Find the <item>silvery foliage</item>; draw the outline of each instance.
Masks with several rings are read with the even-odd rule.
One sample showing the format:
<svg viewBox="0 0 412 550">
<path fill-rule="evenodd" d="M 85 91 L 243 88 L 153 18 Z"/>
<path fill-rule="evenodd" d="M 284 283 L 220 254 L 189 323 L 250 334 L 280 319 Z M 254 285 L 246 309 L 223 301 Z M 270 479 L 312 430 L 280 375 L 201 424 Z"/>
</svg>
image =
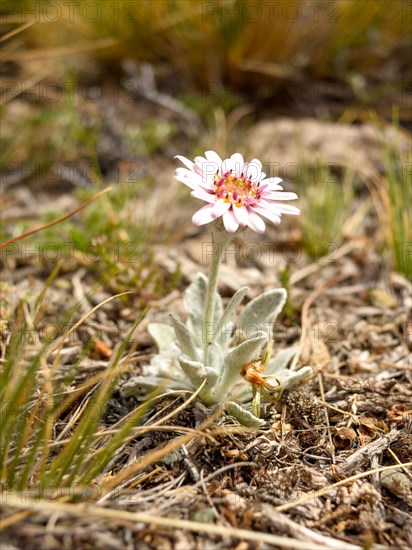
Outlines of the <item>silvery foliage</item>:
<svg viewBox="0 0 412 550">
<path fill-rule="evenodd" d="M 159 352 L 148 365 L 144 365 L 142 375 L 133 377 L 122 386 L 122 395 L 143 395 L 157 387 L 167 391 L 180 390 L 196 391 L 206 379 L 205 383 L 198 397 L 207 407 L 224 403 L 228 412 L 246 426 L 257 426 L 262 424 L 262 420 L 253 415 L 248 406 L 253 398 L 251 385 L 243 379 L 240 373 L 243 366 L 258 359 L 269 342 L 270 327 L 284 306 L 287 297 L 286 290 L 282 288 L 265 292 L 248 303 L 239 316 L 236 323 L 231 320 L 236 310 L 247 293 L 249 287 L 243 287 L 236 292 L 224 310 L 221 296 L 216 292 L 213 327 L 205 327 L 203 322 L 208 278 L 199 272 L 184 294 L 184 307 L 189 315 L 185 324 L 177 316 L 171 315 L 171 325 L 153 323 L 149 325 L 148 330 L 158 347 Z M 276 379 L 284 390 L 289 388 L 313 374 L 309 366 L 294 372 L 287 368 L 298 348 L 281 349 L 269 362 L 263 374 L 269 377 L 269 383 Z M 236 341 L 236 334 L 247 335 L 243 341 Z M 208 336 L 209 345 L 205 351 L 205 343 Z"/>
</svg>

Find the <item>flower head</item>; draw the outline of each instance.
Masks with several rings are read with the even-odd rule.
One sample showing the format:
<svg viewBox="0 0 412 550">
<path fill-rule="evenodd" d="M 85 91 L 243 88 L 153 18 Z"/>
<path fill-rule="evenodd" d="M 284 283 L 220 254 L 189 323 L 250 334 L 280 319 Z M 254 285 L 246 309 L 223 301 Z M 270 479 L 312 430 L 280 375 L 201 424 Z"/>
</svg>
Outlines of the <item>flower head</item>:
<svg viewBox="0 0 412 550">
<path fill-rule="evenodd" d="M 192 189 L 191 195 L 208 203 L 197 211 L 193 216 L 192 221 L 195 225 L 203 225 L 222 217 L 224 226 L 228 233 L 235 233 L 239 228 L 248 226 L 258 233 L 263 233 L 265 229 L 265 223 L 260 216 L 264 217 L 276 224 L 280 223 L 282 214 L 300 214 L 299 208 L 289 205 L 284 205 L 281 201 L 297 199 L 297 194 L 290 192 L 284 192 L 279 183 L 283 179 L 276 177 L 266 178 L 266 174 L 262 172 L 262 164 L 257 158 L 246 163 L 240 153 L 233 154 L 230 158 L 223 160 L 215 151 L 207 151 L 204 157 L 195 157 L 194 162 L 180 155 L 175 156 L 186 166 L 176 169 L 176 179 L 180 181 Z"/>
</svg>

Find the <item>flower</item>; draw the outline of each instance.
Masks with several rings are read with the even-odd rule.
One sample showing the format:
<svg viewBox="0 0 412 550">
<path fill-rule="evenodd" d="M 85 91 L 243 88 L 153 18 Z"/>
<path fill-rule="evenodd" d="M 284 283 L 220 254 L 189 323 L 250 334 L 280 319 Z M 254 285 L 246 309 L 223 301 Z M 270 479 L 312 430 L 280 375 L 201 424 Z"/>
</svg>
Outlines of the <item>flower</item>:
<svg viewBox="0 0 412 550">
<path fill-rule="evenodd" d="M 264 233 L 266 224 L 260 216 L 264 217 L 276 224 L 280 223 L 282 214 L 300 215 L 300 210 L 294 206 L 286 205 L 278 201 L 292 200 L 297 199 L 297 194 L 290 192 L 284 192 L 279 183 L 283 179 L 276 177 L 266 178 L 266 174 L 262 172 L 262 164 L 257 158 L 246 163 L 240 153 L 234 153 L 230 158 L 223 160 L 215 151 L 206 151 L 205 157 L 195 157 L 194 162 L 181 155 L 176 156 L 185 166 L 176 169 L 175 178 L 192 189 L 191 195 L 208 203 L 197 211 L 192 218 L 192 222 L 198 226 L 206 224 L 222 217 L 224 226 L 228 233 L 235 233 L 239 228 L 248 226 L 257 233 Z"/>
</svg>

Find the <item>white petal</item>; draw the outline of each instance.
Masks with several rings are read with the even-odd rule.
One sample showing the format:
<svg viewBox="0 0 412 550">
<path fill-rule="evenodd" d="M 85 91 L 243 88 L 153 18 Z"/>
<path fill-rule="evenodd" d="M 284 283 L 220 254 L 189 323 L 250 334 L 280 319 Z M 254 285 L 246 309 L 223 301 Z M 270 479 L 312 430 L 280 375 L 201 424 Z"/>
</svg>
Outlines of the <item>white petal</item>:
<svg viewBox="0 0 412 550">
<path fill-rule="evenodd" d="M 276 224 L 280 224 L 281 218 L 280 213 L 273 209 L 271 210 L 264 208 L 258 205 L 253 205 L 255 206 L 251 207 L 254 211 L 265 217 L 271 221 Z"/>
<path fill-rule="evenodd" d="M 300 215 L 300 209 L 294 206 L 276 203 L 274 203 L 276 207 L 276 210 L 284 214 L 295 215 Z"/>
<path fill-rule="evenodd" d="M 297 207 L 277 202 L 268 201 L 261 199 L 258 204 L 258 206 L 276 213 L 281 213 L 297 215 L 300 214 L 300 210 Z"/>
<path fill-rule="evenodd" d="M 266 185 L 267 185 L 267 190 L 273 191 L 278 190 L 282 190 L 283 188 L 279 185 L 277 184 L 283 181 L 281 178 L 277 177 L 271 177 L 266 179 L 262 179 L 260 183 L 261 186 Z"/>
<path fill-rule="evenodd" d="M 233 214 L 233 210 L 228 210 L 223 216 L 223 220 L 224 226 L 227 232 L 231 234 L 235 233 L 239 227 L 239 223 L 236 220 Z"/>
<path fill-rule="evenodd" d="M 235 174 L 239 176 L 242 173 L 244 165 L 244 161 L 243 156 L 239 153 L 235 153 L 231 155 L 230 159 L 232 163 L 232 168 Z"/>
<path fill-rule="evenodd" d="M 184 176 L 175 175 L 175 179 L 183 183 L 189 187 L 194 190 L 198 190 L 199 188 L 199 184 L 195 182 L 193 182 L 186 177 Z"/>
<path fill-rule="evenodd" d="M 292 192 L 276 191 L 267 191 L 265 190 L 262 195 L 262 199 L 263 198 L 267 200 L 294 200 L 298 198 L 296 194 Z"/>
<path fill-rule="evenodd" d="M 175 170 L 176 175 L 189 177 L 189 179 L 193 177 L 195 179 L 199 179 L 199 175 L 192 171 L 187 169 L 187 168 L 180 167 Z"/>
<path fill-rule="evenodd" d="M 177 155 L 173 158 L 176 158 L 182 162 L 185 166 L 191 170 L 193 169 L 193 167 L 194 163 L 192 161 L 181 155 Z"/>
<path fill-rule="evenodd" d="M 254 231 L 260 234 L 264 232 L 266 227 L 264 221 L 250 208 L 252 207 L 248 207 L 248 226 Z"/>
<path fill-rule="evenodd" d="M 185 178 L 185 180 L 202 187 L 206 189 L 212 189 L 212 178 L 204 175 L 193 172 L 184 168 L 177 168 L 175 172 L 177 176 Z M 180 178 L 179 181 L 183 181 Z"/>
<path fill-rule="evenodd" d="M 270 177 L 265 180 L 262 181 L 262 183 L 270 183 L 277 184 L 284 180 L 281 179 L 283 178 L 277 177 Z"/>
<path fill-rule="evenodd" d="M 212 204 L 208 204 L 199 209 L 192 217 L 192 223 L 197 226 L 203 225 L 211 222 L 215 219 L 212 215 L 212 210 L 213 206 Z"/>
<path fill-rule="evenodd" d="M 206 159 L 204 157 L 200 156 L 196 156 L 194 159 L 195 163 L 199 164 L 203 164 L 201 163 L 206 162 Z"/>
<path fill-rule="evenodd" d="M 221 171 L 221 163 L 217 163 L 206 159 L 201 161 L 196 161 L 195 166 L 194 164 L 193 170 L 204 177 L 211 179 L 215 176 L 216 172 Z"/>
<path fill-rule="evenodd" d="M 223 174 L 231 170 L 233 170 L 234 173 L 235 171 L 235 164 L 231 158 L 227 159 L 226 159 L 222 162 L 221 173 L 222 174 Z"/>
<path fill-rule="evenodd" d="M 221 216 L 226 212 L 227 212 L 231 205 L 230 202 L 226 202 L 222 199 L 218 199 L 215 203 L 213 207 L 213 214 L 215 218 L 215 219 Z"/>
<path fill-rule="evenodd" d="M 257 166 L 262 170 L 262 164 L 260 160 L 255 158 L 253 159 L 249 162 L 249 164 L 253 164 Z"/>
<path fill-rule="evenodd" d="M 257 159 L 252 159 L 248 164 L 246 172 L 246 176 L 251 178 L 253 182 L 254 181 L 259 181 L 261 176 L 262 170 L 262 163 Z"/>
<path fill-rule="evenodd" d="M 195 164 L 193 170 L 195 170 L 197 166 L 199 168 L 197 169 L 203 170 L 203 166 L 206 164 L 210 164 L 210 163 L 206 158 L 198 156 L 194 158 Z"/>
<path fill-rule="evenodd" d="M 211 151 L 205 151 L 205 157 L 206 157 L 208 161 L 210 161 L 218 165 L 220 170 L 220 168 L 222 164 L 222 160 L 218 154 L 214 151 L 209 150 Z"/>
<path fill-rule="evenodd" d="M 215 203 L 216 199 L 215 195 L 211 194 L 208 193 L 200 189 L 191 192 L 191 196 L 192 196 L 199 199 L 209 203 Z"/>
<path fill-rule="evenodd" d="M 236 219 L 240 226 L 247 226 L 249 217 L 247 208 L 244 206 L 238 207 L 234 205 L 232 208 L 233 209 L 233 213 Z"/>
<path fill-rule="evenodd" d="M 193 171 L 198 174 L 202 176 L 203 176 L 203 170 L 202 168 L 203 164 L 200 164 L 196 163 L 193 168 Z M 205 162 L 207 162 L 206 160 Z"/>
</svg>

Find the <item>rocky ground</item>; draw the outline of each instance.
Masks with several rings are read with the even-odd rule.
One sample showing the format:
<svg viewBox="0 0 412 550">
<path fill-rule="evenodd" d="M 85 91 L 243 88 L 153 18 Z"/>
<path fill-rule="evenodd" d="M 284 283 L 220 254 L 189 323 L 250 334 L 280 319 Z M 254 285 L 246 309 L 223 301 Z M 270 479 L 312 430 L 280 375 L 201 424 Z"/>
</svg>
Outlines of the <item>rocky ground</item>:
<svg viewBox="0 0 412 550">
<path fill-rule="evenodd" d="M 35 503 L 27 509 L 12 494 L 3 505 L 2 549 L 17 548 L 235 548 L 409 548 L 412 544 L 412 432 L 412 355 L 412 283 L 393 270 L 383 245 L 380 224 L 366 189 L 358 191 L 346 230 L 330 245 L 327 257 L 310 258 L 302 249 L 302 228 L 292 219 L 258 237 L 250 232 L 237 235 L 221 269 L 220 292 L 226 300 L 242 285 L 251 285 L 248 298 L 285 283 L 280 276 L 288 267 L 289 307 L 273 329 L 274 346 L 299 345 L 299 366 L 310 365 L 315 373 L 311 380 L 264 409 L 265 426 L 257 430 L 245 430 L 233 419 L 206 409 L 184 395 L 162 396 L 145 414 L 134 438 L 118 450 L 108 468 L 84 503 L 68 504 L 64 498 Z M 103 276 L 84 254 L 62 255 L 61 271 L 47 290 L 40 319 L 33 327 L 33 339 L 26 342 L 28 358 L 37 351 L 54 324 L 76 305 L 75 320 L 108 297 L 139 281 L 134 295 L 105 303 L 72 333 L 61 351 L 60 367 L 63 372 L 78 364 L 74 385 L 103 370 L 128 329 L 147 305 L 149 309 L 132 340 L 128 367 L 110 401 L 101 428 L 113 426 L 137 407 L 137 399 L 122 392 L 122 387 L 156 351 L 146 328 L 154 320 L 167 321 L 169 313 L 181 313 L 182 293 L 197 271 L 207 272 L 207 230 L 193 228 L 188 221 L 196 206 L 186 198 L 163 213 L 164 200 L 172 201 L 178 186 L 171 184 L 174 166 L 168 159 L 169 146 L 152 161 L 142 161 L 145 173 L 162 172 L 151 199 L 150 248 L 130 262 L 119 262 L 120 275 Z M 341 166 L 355 149 L 357 164 L 379 169 L 378 138 L 373 125 L 345 126 L 302 120 L 280 119 L 260 122 L 250 129 L 245 147 L 252 154 L 264 154 L 266 162 L 280 157 L 284 166 L 299 160 L 292 141 L 297 129 L 301 132 L 304 151 Z M 1 296 L 2 358 L 7 355 L 9 337 L 22 300 L 29 312 L 56 262 L 43 248 L 18 249 L 3 255 Z M 14 183 L 10 173 L 3 207 L 6 226 L 24 218 L 37 226 L 41 215 L 52 203 L 67 211 L 79 203 L 73 196 L 73 184 Z M 118 486 L 110 487 L 110 476 L 132 467 L 135 473 Z M 146 197 L 136 197 L 134 206 L 138 222 L 145 214 Z M 94 336 L 93 348 L 78 362 L 84 344 Z M 156 242 L 156 232 L 162 229 L 162 242 Z"/>
</svg>

